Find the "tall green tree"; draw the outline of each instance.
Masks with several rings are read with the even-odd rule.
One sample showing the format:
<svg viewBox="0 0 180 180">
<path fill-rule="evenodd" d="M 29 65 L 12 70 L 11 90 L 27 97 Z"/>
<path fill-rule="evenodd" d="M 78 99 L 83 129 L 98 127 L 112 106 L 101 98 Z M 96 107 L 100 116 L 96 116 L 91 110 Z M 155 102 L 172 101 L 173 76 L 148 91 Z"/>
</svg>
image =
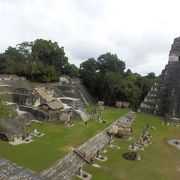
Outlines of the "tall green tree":
<svg viewBox="0 0 180 180">
<path fill-rule="evenodd" d="M 80 68 L 79 73 L 80 71 L 80 77 L 83 79 L 84 83 L 88 89 L 91 94 L 95 96 L 97 96 L 96 90 L 97 88 L 97 80 L 98 82 L 97 73 L 98 67 L 97 62 L 94 58 L 90 58 L 84 62 L 80 64 Z"/>
<path fill-rule="evenodd" d="M 69 65 L 68 60 L 69 59 L 65 56 L 64 47 L 59 47 L 58 43 L 56 42 L 52 42 L 50 39 L 49 41 L 41 39 L 36 39 L 38 40 L 35 40 L 32 46 L 32 55 L 34 59 L 38 59 L 42 62 L 47 65 L 52 65 L 54 66 L 56 71 L 59 75 L 64 73 L 64 69 Z"/>
<path fill-rule="evenodd" d="M 78 77 L 79 75 L 79 68 L 78 68 L 73 64 L 70 64 L 66 65 L 66 67 L 64 69 L 65 74 L 67 74 L 71 77 Z"/>
<path fill-rule="evenodd" d="M 110 71 L 115 72 L 124 73 L 125 67 L 125 62 L 124 62 L 118 58 L 116 54 L 106 53 L 107 54 L 103 54 L 99 56 L 97 60 L 99 67 L 99 69 L 100 71 L 105 73 L 106 72 Z"/>
<path fill-rule="evenodd" d="M 1 64 L 0 62 L 1 66 L 1 73 L 10 74 L 16 74 L 17 72 L 21 72 L 21 65 L 23 61 L 24 57 L 22 55 L 17 49 L 12 47 L 8 47 L 8 49 L 4 52 L 6 53 L 1 54 L 1 59 L 0 57 Z"/>
<path fill-rule="evenodd" d="M 28 79 L 32 80 L 39 81 L 47 82 L 56 81 L 60 78 L 58 78 L 59 75 L 69 73 L 66 75 L 78 75 L 78 71 L 75 65 L 71 65 L 68 61 L 68 59 L 65 54 L 64 49 L 63 47 L 59 47 L 58 43 L 57 42 L 53 42 L 50 40 L 38 39 L 33 42 L 28 42 L 26 41 L 22 43 L 17 45 L 15 48 L 11 47 L 8 48 L 5 52 L 0 55 L 0 72 L 6 74 L 15 74 L 19 75 L 24 76 Z M 51 74 L 51 78 L 49 77 Z"/>
</svg>

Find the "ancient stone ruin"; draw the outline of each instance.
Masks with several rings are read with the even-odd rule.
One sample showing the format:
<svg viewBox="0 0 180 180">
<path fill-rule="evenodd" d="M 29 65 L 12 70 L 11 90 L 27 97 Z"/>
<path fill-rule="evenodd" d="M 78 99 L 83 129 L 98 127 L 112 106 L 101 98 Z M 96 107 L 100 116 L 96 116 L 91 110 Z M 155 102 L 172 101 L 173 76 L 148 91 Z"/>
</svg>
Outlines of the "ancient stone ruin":
<svg viewBox="0 0 180 180">
<path fill-rule="evenodd" d="M 134 121 L 135 117 L 131 118 L 126 120 L 128 121 L 124 121 L 124 119 L 122 124 L 122 119 L 118 120 L 112 127 L 108 129 L 107 133 L 111 136 L 115 136 L 119 138 L 127 139 L 131 137 L 132 135 L 132 122 Z"/>
<path fill-rule="evenodd" d="M 144 100 L 141 104 L 141 108 L 140 106 L 141 111 L 152 113 L 156 115 L 164 115 L 167 123 L 168 122 L 179 123 L 180 121 L 180 82 L 179 84 L 180 78 L 180 37 L 174 39 L 174 43 L 172 44 L 171 49 L 169 55 L 169 59 L 168 63 L 165 68 L 162 72 L 157 81 L 148 93 Z"/>
<path fill-rule="evenodd" d="M 72 178 L 72 176 L 77 175 L 79 176 L 81 174 L 83 166 L 86 164 L 88 164 L 92 165 L 92 158 L 96 157 L 102 157 L 101 153 L 103 153 L 103 152 L 106 148 L 111 146 L 111 142 L 113 137 L 109 134 L 107 132 L 114 126 L 118 123 L 121 126 L 125 126 L 122 124 L 129 122 L 129 124 L 130 128 L 133 122 L 136 114 L 134 112 L 130 112 L 120 118 L 105 129 L 91 138 L 83 144 L 78 147 L 67 154 L 61 159 L 60 159 L 48 168 L 41 172 L 41 176 L 45 178 L 53 179 L 57 179 L 68 180 Z M 100 161 L 102 161 L 107 160 L 105 158 Z"/>
<path fill-rule="evenodd" d="M 0 122 L 0 138 L 6 141 L 15 141 L 17 139 L 25 139 L 27 137 L 27 133 L 25 131 L 22 127 L 22 124 L 19 124 L 18 121 L 17 121 L 13 119 L 1 119 Z"/>
<path fill-rule="evenodd" d="M 115 105 L 116 108 L 128 108 L 130 104 L 131 103 L 127 102 L 117 101 Z"/>
<path fill-rule="evenodd" d="M 145 126 L 143 131 L 140 137 L 132 143 L 133 144 L 129 146 L 129 150 L 135 151 L 140 150 L 144 150 L 144 148 L 150 146 L 148 145 L 152 144 L 151 139 L 152 136 L 150 135 L 149 130 L 154 130 L 154 127 L 149 127 L 149 126 L 148 122 L 146 126 Z"/>
<path fill-rule="evenodd" d="M 6 100 L 7 105 L 12 107 L 13 110 L 17 112 L 17 117 L 13 118 L 5 119 L 0 121 L 0 138 L 7 141 L 14 142 L 17 140 L 26 140 L 27 136 L 27 132 L 25 132 L 25 128 L 32 120 L 49 121 L 57 120 L 59 122 L 72 127 L 74 119 L 79 119 L 84 121 L 88 121 L 89 115 L 85 109 L 85 105 L 93 104 L 93 101 L 90 95 L 84 87 L 80 79 L 76 78 L 72 78 L 65 76 L 60 77 L 60 82 L 52 83 L 33 83 L 28 81 L 24 78 L 13 75 L 0 75 L 0 93 L 6 97 L 5 102 Z"/>
</svg>

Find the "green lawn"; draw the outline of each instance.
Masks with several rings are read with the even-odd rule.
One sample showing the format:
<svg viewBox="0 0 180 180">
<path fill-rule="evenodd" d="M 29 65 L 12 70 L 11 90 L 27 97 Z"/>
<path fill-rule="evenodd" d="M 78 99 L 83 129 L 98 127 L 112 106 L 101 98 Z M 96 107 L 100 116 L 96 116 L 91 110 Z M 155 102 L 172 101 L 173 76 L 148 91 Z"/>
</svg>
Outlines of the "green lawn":
<svg viewBox="0 0 180 180">
<path fill-rule="evenodd" d="M 168 139 L 175 138 L 180 139 L 180 127 L 164 126 L 163 124 L 162 126 L 163 118 L 141 113 L 140 112 L 137 116 L 136 120 L 133 125 L 133 137 L 138 138 L 143 129 L 147 122 L 152 126 L 156 127 L 156 131 L 151 131 L 152 139 L 152 144 L 147 147 L 144 151 L 138 151 L 141 157 L 141 161 L 131 161 L 125 160 L 122 156 L 122 154 L 128 151 L 128 147 L 133 141 L 122 140 L 118 140 L 113 143 L 120 146 L 121 148 L 120 150 L 108 148 L 108 152 L 104 154 L 109 159 L 105 162 L 101 162 L 96 160 L 95 163 L 100 165 L 102 168 L 96 168 L 91 166 L 87 166 L 83 169 L 93 175 L 92 179 L 97 180 L 158 180 L 180 180 L 180 170 L 178 173 L 177 169 L 180 168 L 180 150 L 168 144 L 167 141 Z M 75 177 L 74 179 L 79 179 Z"/>
<path fill-rule="evenodd" d="M 95 117 L 89 121 L 87 126 L 81 121 L 76 121 L 74 127 L 68 128 L 61 125 L 57 122 L 53 122 L 33 123 L 31 128 L 35 128 L 39 131 L 45 133 L 45 136 L 39 138 L 35 137 L 33 142 L 29 144 L 25 144 L 14 146 L 6 142 L 0 140 L 0 157 L 8 159 L 20 165 L 31 169 L 37 172 L 41 171 L 49 166 L 57 160 L 62 157 L 68 152 L 70 151 L 72 147 L 75 147 L 83 143 L 97 133 L 106 127 L 110 125 L 110 124 L 121 116 L 128 112 L 127 110 L 120 110 L 113 108 L 109 108 L 104 111 L 102 118 L 108 120 L 108 124 L 97 123 Z"/>
</svg>

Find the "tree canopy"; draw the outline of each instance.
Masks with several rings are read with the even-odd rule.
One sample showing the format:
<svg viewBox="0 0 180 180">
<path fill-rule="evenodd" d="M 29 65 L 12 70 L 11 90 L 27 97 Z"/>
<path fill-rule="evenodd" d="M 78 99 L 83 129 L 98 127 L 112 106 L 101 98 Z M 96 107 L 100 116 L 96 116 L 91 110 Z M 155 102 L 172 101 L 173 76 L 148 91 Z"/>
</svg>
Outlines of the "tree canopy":
<svg viewBox="0 0 180 180">
<path fill-rule="evenodd" d="M 101 100 L 105 101 L 109 105 L 114 105 L 116 101 L 126 101 L 130 102 L 132 107 L 136 109 L 144 98 L 150 88 L 155 82 L 156 78 L 154 73 L 150 73 L 146 76 L 142 76 L 136 73 L 132 73 L 130 69 L 125 72 L 125 66 L 126 68 L 125 62 L 119 59 L 116 54 L 112 54 L 108 52 L 108 53 L 99 56 L 96 61 L 93 57 L 80 64 L 80 76 L 84 81 L 84 83 L 89 91 L 97 100 Z"/>
<path fill-rule="evenodd" d="M 141 102 L 144 98 L 150 88 L 154 83 L 156 79 L 156 75 L 152 72 L 144 76 L 134 73 L 129 69 L 126 70 L 126 65 L 124 61 L 120 60 L 116 54 L 112 54 L 108 52 L 99 56 L 97 59 L 93 58 L 90 58 L 80 64 L 80 68 L 77 68 L 74 64 L 70 64 L 64 50 L 64 47 L 60 47 L 57 42 L 53 42 L 50 40 L 38 39 L 33 42 L 28 42 L 26 41 L 13 47 L 8 47 L 6 51 L 0 55 L 0 74 L 16 74 L 22 76 L 24 76 L 28 79 L 33 81 L 48 82 L 59 81 L 59 76 L 63 74 L 75 77 L 81 77 L 84 83 L 88 90 L 97 100 L 101 100 L 105 101 L 109 105 L 114 105 L 116 101 L 126 101 L 130 102 L 133 108 L 137 108 Z"/>
<path fill-rule="evenodd" d="M 20 44 L 18 44 L 15 48 L 13 47 L 8 47 L 8 48 L 5 52 L 0 55 L 0 72 L 2 73 L 11 74 L 15 74 L 27 77 L 28 79 L 33 80 L 45 82 L 49 82 L 56 81 L 58 80 L 60 75 L 63 74 L 68 73 L 73 76 L 77 76 L 78 74 L 76 66 L 69 63 L 64 51 L 64 48 L 59 46 L 57 42 L 53 42 L 50 40 L 38 39 L 33 42 L 24 42 Z"/>
</svg>

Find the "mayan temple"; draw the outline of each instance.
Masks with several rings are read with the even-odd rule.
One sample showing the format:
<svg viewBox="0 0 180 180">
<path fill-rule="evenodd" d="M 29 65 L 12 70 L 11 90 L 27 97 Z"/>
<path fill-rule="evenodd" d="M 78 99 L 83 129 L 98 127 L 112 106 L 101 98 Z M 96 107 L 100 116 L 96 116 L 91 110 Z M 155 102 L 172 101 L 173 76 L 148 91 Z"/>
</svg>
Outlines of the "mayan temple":
<svg viewBox="0 0 180 180">
<path fill-rule="evenodd" d="M 169 59 L 168 63 L 165 67 L 165 68 L 162 72 L 157 81 L 154 85 L 150 90 L 144 100 L 141 104 L 141 111 L 152 113 L 156 115 L 164 115 L 166 118 L 166 123 L 167 121 L 176 122 L 180 122 L 180 37 L 174 39 L 174 43 L 172 44 L 171 49 L 169 55 Z"/>
</svg>

